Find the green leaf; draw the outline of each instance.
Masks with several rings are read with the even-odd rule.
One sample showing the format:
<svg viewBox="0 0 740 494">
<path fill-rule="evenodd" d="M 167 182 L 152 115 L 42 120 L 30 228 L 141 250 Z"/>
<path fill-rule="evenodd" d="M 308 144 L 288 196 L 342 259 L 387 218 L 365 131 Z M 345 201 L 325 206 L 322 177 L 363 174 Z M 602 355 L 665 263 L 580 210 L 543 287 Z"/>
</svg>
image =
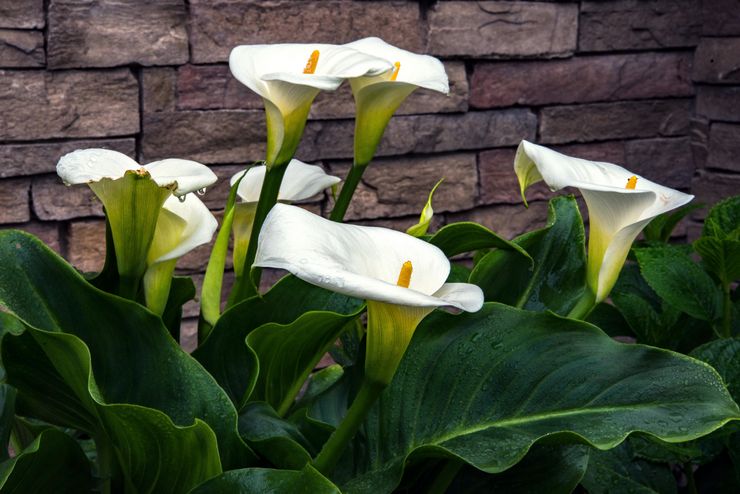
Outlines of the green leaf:
<svg viewBox="0 0 740 494">
<path fill-rule="evenodd" d="M 525 258 L 511 251 L 495 250 L 483 257 L 476 265 L 470 277 L 470 282 L 478 285 L 483 289 L 486 301 L 497 301 L 533 310 L 550 310 L 564 316 L 572 309 L 580 298 L 585 288 L 586 259 L 584 226 L 575 199 L 570 196 L 553 198 L 550 202 L 547 227 L 528 233 L 514 239 L 514 243 L 525 249 L 531 258 Z"/>
<path fill-rule="evenodd" d="M 583 479 L 582 484 L 590 494 L 669 494 L 677 492 L 676 482 L 669 466 L 665 464 L 653 463 L 642 459 L 634 458 L 628 444 L 624 443 L 618 447 L 607 451 L 592 450 L 586 473 Z"/>
<path fill-rule="evenodd" d="M 420 215 L 419 222 L 407 229 L 406 233 L 415 237 L 422 237 L 426 234 L 434 213 L 432 205 L 432 199 L 436 190 L 444 180 L 444 177 L 435 184 L 429 194 L 428 199 Z"/>
<path fill-rule="evenodd" d="M 695 241 L 693 245 L 696 250 L 701 256 L 704 263 L 708 270 L 714 274 L 724 283 L 728 284 L 740 278 L 740 239 L 720 239 L 712 237 L 701 237 Z"/>
<path fill-rule="evenodd" d="M 585 321 L 598 327 L 607 334 L 612 337 L 619 336 L 633 336 L 634 334 L 630 326 L 620 312 L 615 306 L 603 302 L 596 305 Z"/>
<path fill-rule="evenodd" d="M 266 295 L 249 298 L 224 312 L 208 338 L 193 354 L 216 379 L 240 410 L 255 388 L 255 399 L 265 399 L 277 408 L 296 391 L 296 382 L 306 377 L 314 365 L 327 350 L 345 324 L 358 315 L 363 302 L 316 287 L 291 276 L 281 279 Z M 272 322 L 268 328 L 262 329 L 252 337 L 253 330 Z M 282 368 L 285 362 L 290 362 L 289 368 Z M 274 343 L 279 347 L 269 348 Z"/>
<path fill-rule="evenodd" d="M 93 481 L 89 462 L 79 445 L 69 436 L 55 429 L 47 429 L 27 448 L 17 456 L 0 465 L 0 493 L 63 493 L 78 494 L 92 491 Z"/>
<path fill-rule="evenodd" d="M 660 215 L 652 219 L 644 229 L 643 234 L 647 242 L 668 242 L 673 231 L 679 222 L 690 213 L 696 210 L 704 207 L 704 205 L 699 203 L 696 203 L 687 205 L 675 210 Z"/>
<path fill-rule="evenodd" d="M 195 298 L 196 292 L 195 286 L 191 277 L 187 276 L 174 276 L 171 281 L 169 296 L 163 313 L 161 317 L 165 325 L 175 341 L 179 341 L 180 337 L 180 330 L 182 315 L 182 306 L 189 301 Z"/>
<path fill-rule="evenodd" d="M 691 440 L 715 430 L 730 420 L 740 418 L 740 412 L 712 367 L 688 357 L 657 348 L 617 343 L 592 325 L 544 313 L 532 313 L 489 302 L 478 313 L 457 315 L 435 312 L 421 323 L 395 377 L 364 425 L 364 432 L 355 439 L 353 458 L 345 457 L 336 473 L 336 480 L 346 492 L 389 492 L 398 484 L 406 460 L 426 456 L 456 456 L 484 472 L 501 472 L 516 464 L 537 441 L 546 436 L 552 440 L 585 442 L 602 449 L 614 448 L 631 432 L 642 431 L 671 442 Z"/>
<path fill-rule="evenodd" d="M 481 249 L 489 249 L 494 248 L 517 252 L 525 259 L 529 259 L 529 255 L 520 246 L 501 237 L 484 226 L 471 222 L 459 222 L 447 225 L 438 230 L 429 240 L 430 243 L 438 247 L 449 257 L 463 253 L 475 251 Z"/>
<path fill-rule="evenodd" d="M 211 376 L 170 337 L 161 320 L 139 305 L 97 290 L 80 277 L 71 267 L 36 239 L 21 232 L 0 232 L 0 257 L 5 264 L 0 276 L 0 300 L 26 324 L 26 331 L 18 336 L 5 335 L 2 344 L 2 353 L 8 376 L 8 382 L 19 389 L 19 404 L 26 413 L 56 424 L 79 428 L 94 434 L 102 430 L 115 437 L 109 426 L 121 420 L 120 413 L 135 425 L 138 420 L 153 430 L 193 437 L 187 441 L 212 442 L 213 431 L 217 436 L 221 462 L 226 466 L 241 466 L 252 460 L 253 455 L 238 435 L 236 411 Z M 208 463 L 209 474 L 213 473 L 213 459 L 199 460 Z M 181 453 L 193 459 L 193 453 L 183 449 Z M 171 481 L 160 476 L 156 481 L 165 483 Z"/>
<path fill-rule="evenodd" d="M 716 204 L 710 211 L 704 222 L 702 237 L 713 237 L 719 239 L 732 239 L 736 240 L 740 239 L 740 194 L 726 199 Z"/>
<path fill-rule="evenodd" d="M 229 471 L 197 487 L 189 494 L 221 494 L 225 493 L 236 494 L 265 494 L 274 493 L 309 494 L 341 494 L 339 489 L 309 465 L 299 471 L 291 470 L 276 470 L 261 468 L 253 468 Z"/>
<path fill-rule="evenodd" d="M 14 422 L 16 391 L 13 387 L 3 383 L 0 387 L 0 461 L 8 460 L 8 446 Z"/>
<path fill-rule="evenodd" d="M 663 299 L 675 308 L 701 320 L 713 321 L 721 314 L 721 292 L 707 273 L 703 270 L 685 253 L 681 249 L 669 246 L 634 249 L 640 268 L 641 274 L 653 290 Z"/>
<path fill-rule="evenodd" d="M 735 400 L 740 400 L 740 339 L 736 338 L 730 338 L 712 341 L 701 346 L 692 351 L 690 355 L 695 358 L 708 363 L 716 370 L 723 379 L 727 386 L 728 390 Z"/>
</svg>

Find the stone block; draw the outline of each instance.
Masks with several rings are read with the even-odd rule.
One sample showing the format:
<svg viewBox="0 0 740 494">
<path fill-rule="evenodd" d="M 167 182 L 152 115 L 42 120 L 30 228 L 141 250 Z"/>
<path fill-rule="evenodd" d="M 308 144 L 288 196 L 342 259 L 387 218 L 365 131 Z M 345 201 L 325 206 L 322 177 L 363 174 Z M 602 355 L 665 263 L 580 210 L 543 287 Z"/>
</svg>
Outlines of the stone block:
<svg viewBox="0 0 740 494">
<path fill-rule="evenodd" d="M 575 51 L 578 31 L 578 6 L 574 4 L 551 4 L 536 2 L 490 1 L 467 2 L 437 2 L 428 13 L 429 30 L 427 50 L 430 54 L 445 56 L 498 57 L 523 57 L 527 56 L 550 57 L 568 56 Z"/>
<path fill-rule="evenodd" d="M 709 150 L 706 167 L 713 168 L 733 172 L 740 172 L 740 125 L 734 124 L 715 123 L 711 125 L 709 137 Z M 736 192 L 740 193 L 740 189 Z"/>
<path fill-rule="evenodd" d="M 177 69 L 177 108 L 181 110 L 237 109 L 249 109 L 260 110 L 264 108 L 263 99 L 234 78 L 229 69 L 228 65 L 220 64 L 218 65 L 185 65 Z"/>
<path fill-rule="evenodd" d="M 697 86 L 696 113 L 711 120 L 719 120 L 731 122 L 740 122 L 740 86 L 736 87 L 714 86 Z"/>
<path fill-rule="evenodd" d="M 29 221 L 31 219 L 30 212 L 29 199 L 31 184 L 29 179 L 25 178 L 8 179 L 0 180 L 0 223 L 17 223 Z"/>
<path fill-rule="evenodd" d="M 187 17 L 185 0 L 160 0 L 155 2 L 131 0 L 55 0 L 49 4 L 48 55 L 49 68 L 110 67 L 137 63 L 143 65 L 172 65 L 186 63 L 189 57 L 188 38 L 186 29 Z"/>
<path fill-rule="evenodd" d="M 626 166 L 625 150 L 623 141 L 608 141 L 592 143 L 559 145 L 553 146 L 555 150 L 566 155 L 588 160 L 606 162 Z"/>
<path fill-rule="evenodd" d="M 420 214 L 426 202 L 429 192 L 440 178 L 445 179 L 434 194 L 433 205 L 436 213 L 469 209 L 476 204 L 478 193 L 476 166 L 476 156 L 472 152 L 437 156 L 410 157 L 402 159 L 386 159 L 376 160 L 366 169 L 362 179 L 362 186 L 357 190 L 345 216 L 349 220 L 355 220 Z M 331 173 L 341 177 L 346 176 L 348 165 L 331 165 Z"/>
<path fill-rule="evenodd" d="M 105 234 L 105 220 L 85 220 L 83 221 L 76 221 L 69 224 L 67 241 L 68 247 L 67 259 L 73 266 L 82 272 L 88 273 L 98 272 L 102 269 L 104 264 L 106 251 Z"/>
<path fill-rule="evenodd" d="M 44 40 L 42 31 L 11 30 L 9 29 L 0 29 L 0 67 L 28 67 L 32 68 L 45 66 L 45 61 Z"/>
<path fill-rule="evenodd" d="M 53 72 L 0 70 L 0 113 L 3 117 L 0 121 L 0 139 L 9 141 L 60 138 L 116 136 L 133 134 L 139 132 L 139 94 L 137 81 L 128 69 L 117 70 L 69 71 Z"/>
<path fill-rule="evenodd" d="M 702 33 L 708 36 L 740 35 L 740 0 L 702 0 Z"/>
<path fill-rule="evenodd" d="M 710 172 L 705 170 L 700 170 L 693 179 L 691 192 L 696 196 L 693 202 L 705 204 L 707 207 L 698 210 L 692 213 L 692 218 L 697 219 L 701 219 L 705 218 L 711 208 L 718 202 L 726 198 L 737 195 L 740 188 L 740 175 Z"/>
<path fill-rule="evenodd" d="M 625 142 L 625 153 L 626 157 L 624 167 L 654 182 L 673 188 L 687 190 L 691 187 L 691 183 L 695 168 L 692 155 L 690 139 L 685 137 L 677 138 L 663 138 L 629 141 Z"/>
<path fill-rule="evenodd" d="M 546 143 L 584 142 L 613 139 L 685 135 L 689 128 L 689 118 L 692 112 L 691 100 L 653 100 L 561 106 L 543 108 L 540 114 L 540 142 Z"/>
<path fill-rule="evenodd" d="M 694 81 L 718 84 L 740 84 L 740 37 L 728 37 L 724 38 L 702 38 L 695 51 L 692 77 Z"/>
<path fill-rule="evenodd" d="M 155 67 L 153 68 L 143 68 L 141 78 L 142 103 L 143 113 L 149 113 L 163 111 L 175 111 L 177 103 L 176 87 L 177 83 L 176 69 L 167 67 Z"/>
<path fill-rule="evenodd" d="M 56 172 L 56 165 L 61 156 L 78 149 L 97 148 L 111 149 L 125 154 L 133 158 L 135 157 L 135 142 L 133 138 L 124 138 L 120 139 L 88 140 L 79 140 L 59 142 L 49 142 L 25 144 L 14 144 L 0 145 L 0 178 L 48 173 Z"/>
<path fill-rule="evenodd" d="M 45 27 L 44 0 L 0 0 L 0 28 L 37 29 Z"/>
<path fill-rule="evenodd" d="M 546 201 L 535 201 L 529 203 L 529 207 L 525 207 L 523 203 L 514 205 L 501 204 L 497 205 L 480 207 L 472 210 L 447 215 L 448 222 L 469 221 L 478 223 L 490 229 L 505 238 L 510 239 L 522 234 L 545 226 L 547 221 L 548 207 Z"/>
<path fill-rule="evenodd" d="M 22 230 L 35 236 L 50 248 L 59 254 L 62 254 L 60 238 L 60 224 L 56 222 L 48 222 L 30 221 L 32 222 L 14 225 L 6 225 L 7 227 Z"/>
<path fill-rule="evenodd" d="M 470 105 L 476 108 L 486 108 L 519 105 L 541 105 L 559 103 L 574 103 L 683 96 L 691 96 L 693 92 L 690 75 L 692 57 L 691 53 L 655 53 L 578 57 L 565 60 L 500 62 L 483 62 L 475 65 L 470 85 Z"/>
<path fill-rule="evenodd" d="M 411 51 L 424 52 L 424 31 L 418 3 L 410 1 L 372 2 L 333 0 L 312 3 L 308 9 L 304 3 L 291 0 L 190 0 L 192 59 L 193 63 L 209 63 L 226 61 L 232 48 L 240 44 L 301 43 L 328 43 L 343 44 L 363 37 L 377 36 L 389 43 Z"/>
<path fill-rule="evenodd" d="M 63 220 L 91 216 L 103 216 L 102 204 L 92 191 L 87 185 L 81 185 L 65 186 L 57 175 L 45 175 L 34 178 L 32 186 L 32 197 L 34 211 L 37 217 L 43 220 Z"/>
<path fill-rule="evenodd" d="M 613 1 L 585 1 L 581 3 L 578 47 L 578 51 L 646 50 L 676 47 L 687 47 L 696 45 L 702 30 L 699 0 L 615 0 Z"/>
</svg>

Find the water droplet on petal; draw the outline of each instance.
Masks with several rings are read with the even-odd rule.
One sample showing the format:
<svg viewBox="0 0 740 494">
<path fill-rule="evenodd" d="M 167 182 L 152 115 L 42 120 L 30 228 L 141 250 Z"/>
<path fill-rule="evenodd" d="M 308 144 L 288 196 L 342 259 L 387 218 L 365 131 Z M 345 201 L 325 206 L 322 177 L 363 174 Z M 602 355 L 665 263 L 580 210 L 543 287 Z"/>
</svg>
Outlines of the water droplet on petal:
<svg viewBox="0 0 740 494">
<path fill-rule="evenodd" d="M 195 192 L 200 196 L 203 196 L 206 192 L 207 189 L 204 187 L 204 188 L 199 189 Z"/>
<path fill-rule="evenodd" d="M 186 199 L 186 194 L 179 196 L 177 196 L 178 200 L 182 203 L 184 203 Z"/>
</svg>

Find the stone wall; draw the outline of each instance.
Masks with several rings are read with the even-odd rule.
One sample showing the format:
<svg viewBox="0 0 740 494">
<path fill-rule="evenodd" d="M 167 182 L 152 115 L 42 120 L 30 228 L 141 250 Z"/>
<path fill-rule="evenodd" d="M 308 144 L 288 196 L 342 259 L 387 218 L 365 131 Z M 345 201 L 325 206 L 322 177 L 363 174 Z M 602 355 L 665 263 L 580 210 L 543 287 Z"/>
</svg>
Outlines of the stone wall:
<svg viewBox="0 0 740 494">
<path fill-rule="evenodd" d="M 463 1 L 241 0 L 0 0 L 0 225 L 32 231 L 84 271 L 100 267 L 103 253 L 103 223 L 100 206 L 86 187 L 66 188 L 53 172 L 59 156 L 76 148 L 105 147 L 121 151 L 144 163 L 169 156 L 194 159 L 210 165 L 222 179 L 204 198 L 216 212 L 224 206 L 228 178 L 246 163 L 263 157 L 265 133 L 261 101 L 233 79 L 226 64 L 230 49 L 237 44 L 288 42 L 342 43 L 371 35 L 410 50 L 429 53 L 444 60 L 452 86 L 448 98 L 420 90 L 407 100 L 394 118 L 348 213 L 350 220 L 404 229 L 414 223 L 429 190 L 440 177 L 446 177 L 435 198 L 436 224 L 472 218 L 509 237 L 544 222 L 548 194 L 535 190 L 531 208 L 522 207 L 512 167 L 515 146 L 523 138 L 549 144 L 573 155 L 623 164 L 656 181 L 695 193 L 706 203 L 740 192 L 740 0 Z M 348 88 L 317 98 L 297 157 L 343 176 L 352 159 L 353 103 Z M 188 273 L 202 273 L 210 250 L 202 248 L 183 259 L 179 268 Z M 313 211 L 325 213 L 332 207 L 324 196 L 308 204 Z M 695 234 L 698 222 L 686 222 L 679 233 Z"/>
</svg>

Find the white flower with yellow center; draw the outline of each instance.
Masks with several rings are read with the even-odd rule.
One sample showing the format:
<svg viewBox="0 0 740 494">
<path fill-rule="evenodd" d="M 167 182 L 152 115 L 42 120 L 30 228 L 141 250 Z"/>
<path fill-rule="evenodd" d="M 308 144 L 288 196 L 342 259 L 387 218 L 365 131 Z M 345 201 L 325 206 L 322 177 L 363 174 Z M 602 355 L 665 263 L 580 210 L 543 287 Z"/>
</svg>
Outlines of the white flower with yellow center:
<svg viewBox="0 0 740 494">
<path fill-rule="evenodd" d="M 633 241 L 641 231 L 654 217 L 688 203 L 694 196 L 657 184 L 614 164 L 586 160 L 567 156 L 542 146 L 522 141 L 517 151 L 514 168 L 518 178 L 523 199 L 528 186 L 543 180 L 553 192 L 568 186 L 580 189 L 588 207 L 590 228 L 588 252 L 587 283 L 597 303 L 605 299 L 615 284 Z"/>
</svg>

